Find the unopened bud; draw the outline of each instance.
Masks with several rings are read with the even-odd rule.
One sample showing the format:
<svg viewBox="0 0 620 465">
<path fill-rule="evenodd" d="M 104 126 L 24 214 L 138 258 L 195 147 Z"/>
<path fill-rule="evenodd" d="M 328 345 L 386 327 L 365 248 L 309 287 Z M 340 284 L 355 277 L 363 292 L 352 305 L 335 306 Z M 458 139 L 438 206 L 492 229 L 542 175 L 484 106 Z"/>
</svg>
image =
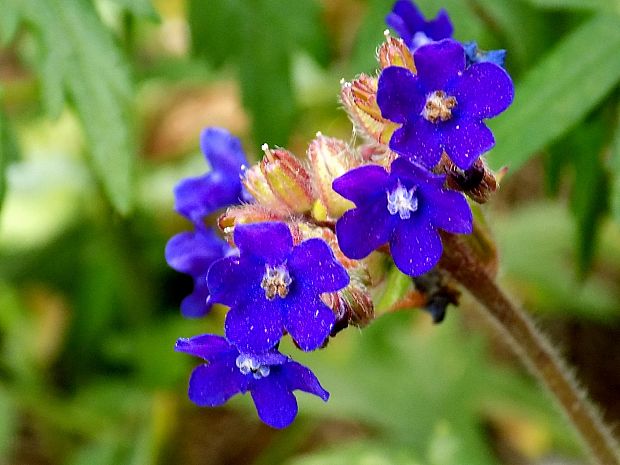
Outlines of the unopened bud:
<svg viewBox="0 0 620 465">
<path fill-rule="evenodd" d="M 272 191 L 270 186 L 262 172 L 260 167 L 257 163 L 243 172 L 242 182 L 247 190 L 259 204 L 268 207 L 272 207 L 278 205 L 279 201 Z"/>
<path fill-rule="evenodd" d="M 337 219 L 346 211 L 354 207 L 353 203 L 341 196 L 332 189 L 333 180 L 344 174 L 356 165 L 355 154 L 344 141 L 318 134 L 316 138 L 310 143 L 307 154 L 310 162 L 312 176 L 315 188 L 320 200 L 326 211 L 327 219 Z M 320 212 L 320 206 L 316 205 L 314 209 Z"/>
<path fill-rule="evenodd" d="M 300 213 L 304 213 L 310 211 L 315 200 L 312 194 L 312 187 L 309 173 L 300 160 L 287 150 L 277 148 L 271 149 L 264 144 L 263 149 L 265 154 L 260 164 L 260 168 L 272 192 L 277 199 L 291 210 Z"/>
<path fill-rule="evenodd" d="M 278 221 L 284 221 L 287 217 L 289 213 L 285 210 L 279 210 L 271 208 L 267 208 L 259 204 L 251 204 L 229 207 L 218 219 L 218 226 L 223 233 L 230 236 L 235 226 L 241 224 L 245 224 L 261 222 Z"/>
<path fill-rule="evenodd" d="M 358 78 L 351 82 L 345 82 L 342 84 L 340 97 L 343 105 L 355 126 L 357 132 L 369 141 L 376 142 L 387 145 L 394 131 L 398 128 L 398 124 L 392 122 L 382 117 L 381 112 L 376 100 L 377 93 L 378 79 L 367 75 L 362 74 Z"/>
<path fill-rule="evenodd" d="M 406 68 L 416 74 L 416 70 L 412 53 L 402 39 L 387 36 L 385 41 L 377 51 L 377 56 L 381 69 L 384 69 L 390 66 L 396 66 Z"/>
</svg>

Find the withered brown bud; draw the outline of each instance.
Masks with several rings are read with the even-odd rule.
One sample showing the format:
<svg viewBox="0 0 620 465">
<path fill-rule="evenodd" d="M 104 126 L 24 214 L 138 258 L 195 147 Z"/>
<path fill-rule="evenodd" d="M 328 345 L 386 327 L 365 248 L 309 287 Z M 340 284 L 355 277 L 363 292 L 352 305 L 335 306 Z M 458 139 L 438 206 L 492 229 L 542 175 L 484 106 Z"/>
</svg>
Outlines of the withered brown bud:
<svg viewBox="0 0 620 465">
<path fill-rule="evenodd" d="M 325 218 L 317 217 L 320 221 L 339 218 L 344 212 L 354 207 L 353 203 L 341 196 L 332 189 L 333 180 L 344 174 L 359 163 L 353 150 L 342 140 L 323 136 L 321 133 L 317 133 L 317 137 L 310 143 L 307 154 L 310 164 L 313 182 L 320 201 L 325 211 Z M 313 214 L 318 210 L 316 204 Z"/>
<path fill-rule="evenodd" d="M 402 39 L 392 37 L 387 34 L 386 40 L 379 48 L 377 51 L 377 58 L 381 68 L 384 69 L 390 66 L 396 66 L 406 68 L 416 74 L 416 70 L 412 53 Z"/>
<path fill-rule="evenodd" d="M 286 150 L 278 148 L 270 149 L 265 143 L 262 148 L 264 152 L 264 157 L 260 164 L 260 168 L 272 192 L 277 199 L 291 210 L 298 213 L 304 213 L 310 211 L 315 200 L 313 194 L 310 176 L 302 161 Z"/>
<path fill-rule="evenodd" d="M 457 167 L 448 157 L 444 151 L 440 162 L 437 167 L 437 171 L 447 175 L 446 181 L 449 188 L 465 193 L 469 197 L 476 202 L 481 204 L 487 202 L 492 195 L 499 187 L 499 181 L 505 173 L 505 169 L 500 170 L 497 177 L 486 165 L 482 158 L 478 158 L 474 164 L 467 170 L 463 170 Z"/>
</svg>

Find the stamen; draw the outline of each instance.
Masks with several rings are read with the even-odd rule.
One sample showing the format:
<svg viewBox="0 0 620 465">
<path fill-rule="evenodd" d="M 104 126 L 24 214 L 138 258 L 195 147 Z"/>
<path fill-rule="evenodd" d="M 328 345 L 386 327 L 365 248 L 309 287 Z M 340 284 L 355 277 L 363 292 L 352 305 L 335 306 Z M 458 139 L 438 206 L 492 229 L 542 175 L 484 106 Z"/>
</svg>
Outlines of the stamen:
<svg viewBox="0 0 620 465">
<path fill-rule="evenodd" d="M 289 285 L 291 284 L 292 280 L 288 271 L 284 265 L 273 267 L 266 265 L 266 270 L 261 282 L 261 288 L 265 290 L 265 295 L 268 300 L 273 300 L 276 295 L 282 298 L 287 297 L 289 290 Z"/>
<path fill-rule="evenodd" d="M 415 212 L 418 208 L 418 199 L 414 194 L 416 190 L 416 186 L 415 186 L 408 190 L 399 183 L 396 189 L 391 192 L 387 191 L 387 197 L 388 203 L 387 207 L 390 214 L 394 215 L 398 213 L 401 219 L 409 219 L 411 215 L 411 212 Z"/>
<path fill-rule="evenodd" d="M 252 372 L 254 379 L 260 379 L 266 377 L 270 374 L 270 367 L 267 365 L 262 365 L 252 357 L 244 354 L 240 354 L 236 359 L 236 365 L 239 369 L 242 374 L 246 375 Z"/>
<path fill-rule="evenodd" d="M 457 106 L 457 101 L 455 97 L 447 95 L 444 91 L 438 90 L 428 95 L 424 108 L 421 115 L 429 122 L 436 123 L 440 120 L 444 122 L 452 118 L 452 109 Z"/>
</svg>

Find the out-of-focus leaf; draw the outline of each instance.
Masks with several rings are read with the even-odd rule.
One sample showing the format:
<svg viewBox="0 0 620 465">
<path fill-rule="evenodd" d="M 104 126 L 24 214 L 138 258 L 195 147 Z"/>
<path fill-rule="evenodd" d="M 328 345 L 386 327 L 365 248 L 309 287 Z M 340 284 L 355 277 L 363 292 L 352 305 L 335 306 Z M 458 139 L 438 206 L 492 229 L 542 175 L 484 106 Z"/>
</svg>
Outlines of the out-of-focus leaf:
<svg viewBox="0 0 620 465">
<path fill-rule="evenodd" d="M 159 17 L 157 13 L 150 0 L 111 0 L 137 17 L 153 20 L 157 20 Z"/>
<path fill-rule="evenodd" d="M 531 4 L 541 8 L 560 9 L 591 10 L 596 10 L 608 12 L 620 13 L 620 0 L 526 0 Z"/>
<path fill-rule="evenodd" d="M 58 115 L 64 101 L 65 96 L 74 103 L 85 130 L 95 171 L 112 203 L 120 213 L 125 214 L 131 209 L 135 146 L 130 109 L 132 94 L 128 68 L 111 36 L 99 19 L 92 3 L 87 0 L 51 0 L 43 2 L 36 0 L 10 0 L 28 25 L 40 39 L 41 55 L 40 73 L 44 100 L 50 114 Z"/>
<path fill-rule="evenodd" d="M 620 226 L 620 104 L 618 107 L 616 127 L 612 146 L 610 162 L 611 182 L 611 209 L 613 217 L 616 223 Z"/>
<path fill-rule="evenodd" d="M 326 464 L 333 465 L 422 465 L 423 463 L 413 458 L 411 452 L 404 449 L 398 450 L 385 444 L 366 442 L 359 442 L 344 445 L 340 445 L 334 448 L 299 457 L 286 462 L 287 465 L 322 465 Z"/>
<path fill-rule="evenodd" d="M 604 274 L 592 274 L 584 280 L 580 280 L 575 273 L 575 249 L 574 245 L 575 227 L 567 211 L 560 206 L 547 203 L 538 203 L 517 211 L 513 211 L 505 217 L 495 217 L 494 227 L 502 259 L 503 274 L 506 281 L 528 308 L 544 312 L 559 312 L 595 320 L 606 320 L 619 317 L 617 283 L 609 277 L 619 271 L 618 266 L 620 262 L 620 232 L 613 228 L 603 228 L 600 240 L 600 247 L 607 252 L 598 258 L 602 268 L 613 270 L 608 276 Z"/>
<path fill-rule="evenodd" d="M 17 433 L 18 419 L 18 412 L 12 398 L 4 388 L 0 388 L 0 463 L 9 463 L 9 454 L 11 453 L 11 449 L 15 444 L 15 437 Z"/>
<path fill-rule="evenodd" d="M 5 45 L 13 38 L 17 30 L 19 23 L 19 13 L 17 9 L 10 5 L 3 5 L 2 13 L 0 16 L 0 44 Z"/>
<path fill-rule="evenodd" d="M 258 0 L 250 2 L 242 2 L 238 0 L 211 0 L 207 2 L 191 0 L 189 4 L 189 22 L 194 52 L 201 54 L 216 67 L 235 60 L 239 66 L 244 102 L 252 114 L 255 140 L 283 146 L 287 143 L 297 109 L 296 100 L 291 77 L 291 55 L 302 48 L 324 66 L 327 62 L 328 48 L 324 28 L 320 28 L 321 10 L 316 0 L 308 0 L 287 3 L 285 9 L 279 0 Z"/>
<path fill-rule="evenodd" d="M 562 40 L 546 58 L 525 76 L 523 80 L 516 88 L 514 104 L 506 113 L 489 122 L 496 136 L 497 144 L 488 161 L 495 167 L 509 165 L 512 171 L 518 169 L 528 158 L 564 133 L 596 106 L 620 79 L 620 57 L 617 53 L 620 43 L 620 17 L 600 15 L 594 17 Z"/>
<path fill-rule="evenodd" d="M 0 212 L 2 209 L 2 205 L 6 191 L 7 185 L 6 171 L 9 164 L 19 158 L 18 146 L 11 128 L 7 117 L 4 112 L 0 108 Z"/>
</svg>

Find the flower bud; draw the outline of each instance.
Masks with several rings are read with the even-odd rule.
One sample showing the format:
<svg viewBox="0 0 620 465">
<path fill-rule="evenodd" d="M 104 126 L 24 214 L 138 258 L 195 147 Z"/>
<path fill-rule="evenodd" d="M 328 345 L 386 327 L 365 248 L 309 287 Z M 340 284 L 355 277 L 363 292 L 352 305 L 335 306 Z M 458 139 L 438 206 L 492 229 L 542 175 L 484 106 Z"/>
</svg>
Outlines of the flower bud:
<svg viewBox="0 0 620 465">
<path fill-rule="evenodd" d="M 265 154 L 260 164 L 260 168 L 275 198 L 285 205 L 291 210 L 298 213 L 304 213 L 310 211 L 315 200 L 312 194 L 312 187 L 309 173 L 300 160 L 287 150 L 276 148 L 271 150 L 265 143 L 262 148 Z"/>
<path fill-rule="evenodd" d="M 383 118 L 376 100 L 377 93 L 378 79 L 363 74 L 351 82 L 341 82 L 341 100 L 344 107 L 358 132 L 369 141 L 376 142 L 387 145 L 394 131 L 398 128 L 398 124 L 392 122 Z"/>
<path fill-rule="evenodd" d="M 258 204 L 247 204 L 238 206 L 230 207 L 218 218 L 218 226 L 226 235 L 231 234 L 236 225 L 261 222 L 282 221 L 286 219 L 288 215 L 288 211 L 283 209 L 267 208 Z"/>
<path fill-rule="evenodd" d="M 377 51 L 377 56 L 381 69 L 384 69 L 390 66 L 396 66 L 406 68 L 416 74 L 416 70 L 412 54 L 412 53 L 402 39 L 392 37 L 387 34 L 386 41 L 379 48 Z"/>
<path fill-rule="evenodd" d="M 277 206 L 279 202 L 273 192 L 261 170 L 261 168 L 257 163 L 244 171 L 242 181 L 245 187 L 258 203 L 264 206 L 269 207 Z"/>
<path fill-rule="evenodd" d="M 332 188 L 333 180 L 339 177 L 356 165 L 355 154 L 344 141 L 334 138 L 328 138 L 317 132 L 317 137 L 310 143 L 307 154 L 310 163 L 315 189 L 324 208 L 328 219 L 338 219 L 345 211 L 354 207 L 353 203 L 336 193 Z M 319 210 L 319 206 L 315 205 L 313 210 Z"/>
</svg>

